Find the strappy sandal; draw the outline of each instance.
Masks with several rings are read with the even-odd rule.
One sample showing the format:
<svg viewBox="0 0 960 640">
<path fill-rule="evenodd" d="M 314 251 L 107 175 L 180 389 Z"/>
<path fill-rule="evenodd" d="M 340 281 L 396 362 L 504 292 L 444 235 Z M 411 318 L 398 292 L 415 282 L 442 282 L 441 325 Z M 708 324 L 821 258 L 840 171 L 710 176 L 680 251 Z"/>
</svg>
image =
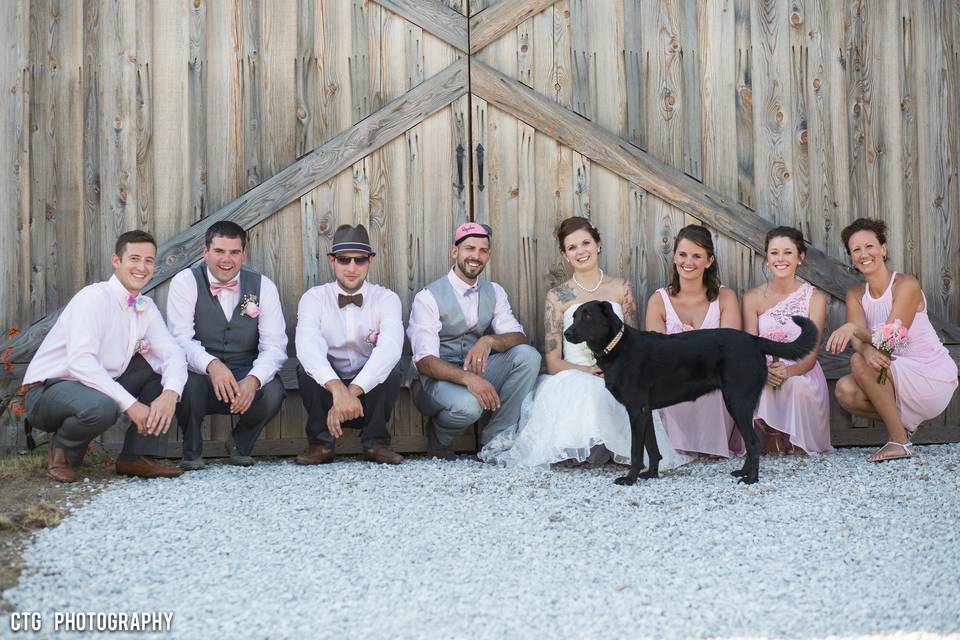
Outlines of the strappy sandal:
<svg viewBox="0 0 960 640">
<path fill-rule="evenodd" d="M 876 463 L 894 460 L 910 458 L 914 457 L 915 453 L 913 444 L 909 442 L 905 443 L 901 443 L 893 441 L 889 441 L 873 454 L 867 458 L 867 461 Z M 890 454 L 884 454 L 883 451 L 890 445 L 901 448 L 901 451 Z"/>
</svg>

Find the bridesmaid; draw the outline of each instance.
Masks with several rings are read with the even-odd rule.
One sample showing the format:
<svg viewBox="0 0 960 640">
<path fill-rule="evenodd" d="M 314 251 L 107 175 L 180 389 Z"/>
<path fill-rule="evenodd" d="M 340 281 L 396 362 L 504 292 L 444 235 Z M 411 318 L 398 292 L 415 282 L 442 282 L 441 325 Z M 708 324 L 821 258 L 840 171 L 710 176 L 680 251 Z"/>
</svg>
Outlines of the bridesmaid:
<svg viewBox="0 0 960 640">
<path fill-rule="evenodd" d="M 673 275 L 670 284 L 654 293 L 648 301 L 645 323 L 646 330 L 669 334 L 699 329 L 720 328 L 742 329 L 739 305 L 735 293 L 720 284 L 712 237 L 708 229 L 700 225 L 689 225 L 680 230 L 674 242 Z M 720 391 L 714 391 L 699 398 L 695 401 L 682 403 L 663 409 L 661 413 L 668 439 L 675 450 L 727 458 L 744 454 L 744 444 L 733 420 L 726 410 Z"/>
<path fill-rule="evenodd" d="M 863 276 L 865 282 L 849 288 L 846 296 L 847 322 L 831 335 L 826 344 L 827 351 L 841 353 L 851 344 L 855 351 L 851 359 L 851 374 L 838 380 L 835 391 L 838 402 L 851 413 L 884 422 L 889 441 L 866 460 L 874 462 L 913 457 L 914 449 L 909 439 L 920 423 L 938 415 L 947 407 L 958 384 L 958 369 L 930 323 L 927 313 L 927 302 L 918 282 L 914 277 L 890 271 L 887 267 L 886 224 L 879 220 L 859 218 L 842 230 L 841 237 L 855 267 Z M 888 358 L 871 344 L 871 332 L 874 328 L 897 321 L 908 328 L 908 344 L 903 350 Z M 885 384 L 877 383 L 878 374 L 885 367 L 891 372 Z"/>
<path fill-rule="evenodd" d="M 832 451 L 830 438 L 828 383 L 818 362 L 816 350 L 801 361 L 768 362 L 768 378 L 755 413 L 755 426 L 765 434 L 766 453 L 816 453 Z M 805 258 L 806 244 L 801 231 L 790 227 L 777 227 L 766 234 L 765 245 L 767 264 L 773 276 L 768 282 L 745 293 L 743 301 L 744 311 L 744 330 L 749 333 L 783 341 L 793 340 L 800 334 L 800 328 L 791 321 L 790 315 L 804 315 L 816 324 L 821 335 L 825 326 L 827 298 L 821 291 L 795 277 L 796 270 Z"/>
</svg>

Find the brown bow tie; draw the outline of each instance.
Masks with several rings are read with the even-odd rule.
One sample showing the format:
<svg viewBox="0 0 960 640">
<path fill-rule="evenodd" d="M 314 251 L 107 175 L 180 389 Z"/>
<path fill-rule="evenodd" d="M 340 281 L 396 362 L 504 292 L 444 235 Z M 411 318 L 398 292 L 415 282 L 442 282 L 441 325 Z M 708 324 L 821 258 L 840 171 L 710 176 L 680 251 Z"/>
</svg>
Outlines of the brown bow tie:
<svg viewBox="0 0 960 640">
<path fill-rule="evenodd" d="M 348 295 L 338 294 L 338 300 L 339 308 L 343 308 L 351 304 L 355 304 L 358 308 L 362 306 L 363 298 L 362 294 Z"/>
</svg>

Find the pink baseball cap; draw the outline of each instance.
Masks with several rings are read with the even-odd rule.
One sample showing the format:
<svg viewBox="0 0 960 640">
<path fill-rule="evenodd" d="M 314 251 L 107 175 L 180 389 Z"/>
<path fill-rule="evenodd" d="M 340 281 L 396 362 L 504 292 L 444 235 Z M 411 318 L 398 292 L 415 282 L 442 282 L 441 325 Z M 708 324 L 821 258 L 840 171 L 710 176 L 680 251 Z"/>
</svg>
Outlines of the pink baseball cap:
<svg viewBox="0 0 960 640">
<path fill-rule="evenodd" d="M 473 222 L 468 222 L 459 226 L 455 232 L 454 245 L 459 245 L 461 241 L 469 237 L 485 237 L 489 239 L 491 234 L 489 227 Z"/>
</svg>

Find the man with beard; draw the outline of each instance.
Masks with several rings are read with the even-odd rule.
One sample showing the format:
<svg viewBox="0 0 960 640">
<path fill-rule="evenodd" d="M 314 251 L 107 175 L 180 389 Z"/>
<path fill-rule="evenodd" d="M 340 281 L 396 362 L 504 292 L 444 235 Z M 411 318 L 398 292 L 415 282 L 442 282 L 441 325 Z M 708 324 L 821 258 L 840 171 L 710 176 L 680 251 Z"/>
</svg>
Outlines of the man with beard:
<svg viewBox="0 0 960 640">
<path fill-rule="evenodd" d="M 169 328 L 186 354 L 190 372 L 176 416 L 184 437 L 181 469 L 189 471 L 203 469 L 201 423 L 206 415 L 228 414 L 239 417 L 227 443 L 230 463 L 239 466 L 253 466 L 252 449 L 264 426 L 279 412 L 285 393 L 282 382 L 276 374 L 287 359 L 286 328 L 277 287 L 269 278 L 243 266 L 247 256 L 245 230 L 235 222 L 221 221 L 210 226 L 206 232 L 202 263 L 191 269 L 182 271 L 173 278 L 168 294 L 167 315 Z"/>
<path fill-rule="evenodd" d="M 59 482 L 76 482 L 76 467 L 81 464 L 90 442 L 114 424 L 122 411 L 131 421 L 116 467 L 117 474 L 150 478 L 179 476 L 182 472 L 153 459 L 165 455 L 167 441 L 166 434 L 188 374 L 183 352 L 170 334 L 153 300 L 139 294 L 153 276 L 157 249 L 153 236 L 140 230 L 122 233 L 117 239 L 112 260 L 114 275 L 108 280 L 86 286 L 71 299 L 39 347 L 24 376 L 27 430 L 34 427 L 50 433 L 47 473 Z"/>
<path fill-rule="evenodd" d="M 411 388 L 414 403 L 422 414 L 431 418 L 428 454 L 444 460 L 456 459 L 451 447 L 452 439 L 478 420 L 485 411 L 491 411 L 493 416 L 481 435 L 481 444 L 485 444 L 499 433 L 518 422 L 522 401 L 533 387 L 540 369 L 541 355 L 526 343 L 523 328 L 513 315 L 506 293 L 502 286 L 479 278 L 490 257 L 491 230 L 487 226 L 469 222 L 457 228 L 450 254 L 456 263 L 446 275 L 429 284 L 416 295 L 412 305 L 408 331 L 418 376 Z"/>
<path fill-rule="evenodd" d="M 375 256 L 365 226 L 342 225 L 335 231 L 328 261 L 333 269 L 335 281 L 309 289 L 300 299 L 296 332 L 296 349 L 300 364 L 297 370 L 301 398 L 308 415 L 306 427 L 308 448 L 294 459 L 297 464 L 310 465 L 331 463 L 335 455 L 335 441 L 343 434 L 343 428 L 361 429 L 362 458 L 384 464 L 400 464 L 404 458 L 389 449 L 390 437 L 387 427 L 400 388 L 401 374 L 397 367 L 403 348 L 402 306 L 398 295 L 387 288 L 366 282 L 366 278 Z"/>
</svg>

